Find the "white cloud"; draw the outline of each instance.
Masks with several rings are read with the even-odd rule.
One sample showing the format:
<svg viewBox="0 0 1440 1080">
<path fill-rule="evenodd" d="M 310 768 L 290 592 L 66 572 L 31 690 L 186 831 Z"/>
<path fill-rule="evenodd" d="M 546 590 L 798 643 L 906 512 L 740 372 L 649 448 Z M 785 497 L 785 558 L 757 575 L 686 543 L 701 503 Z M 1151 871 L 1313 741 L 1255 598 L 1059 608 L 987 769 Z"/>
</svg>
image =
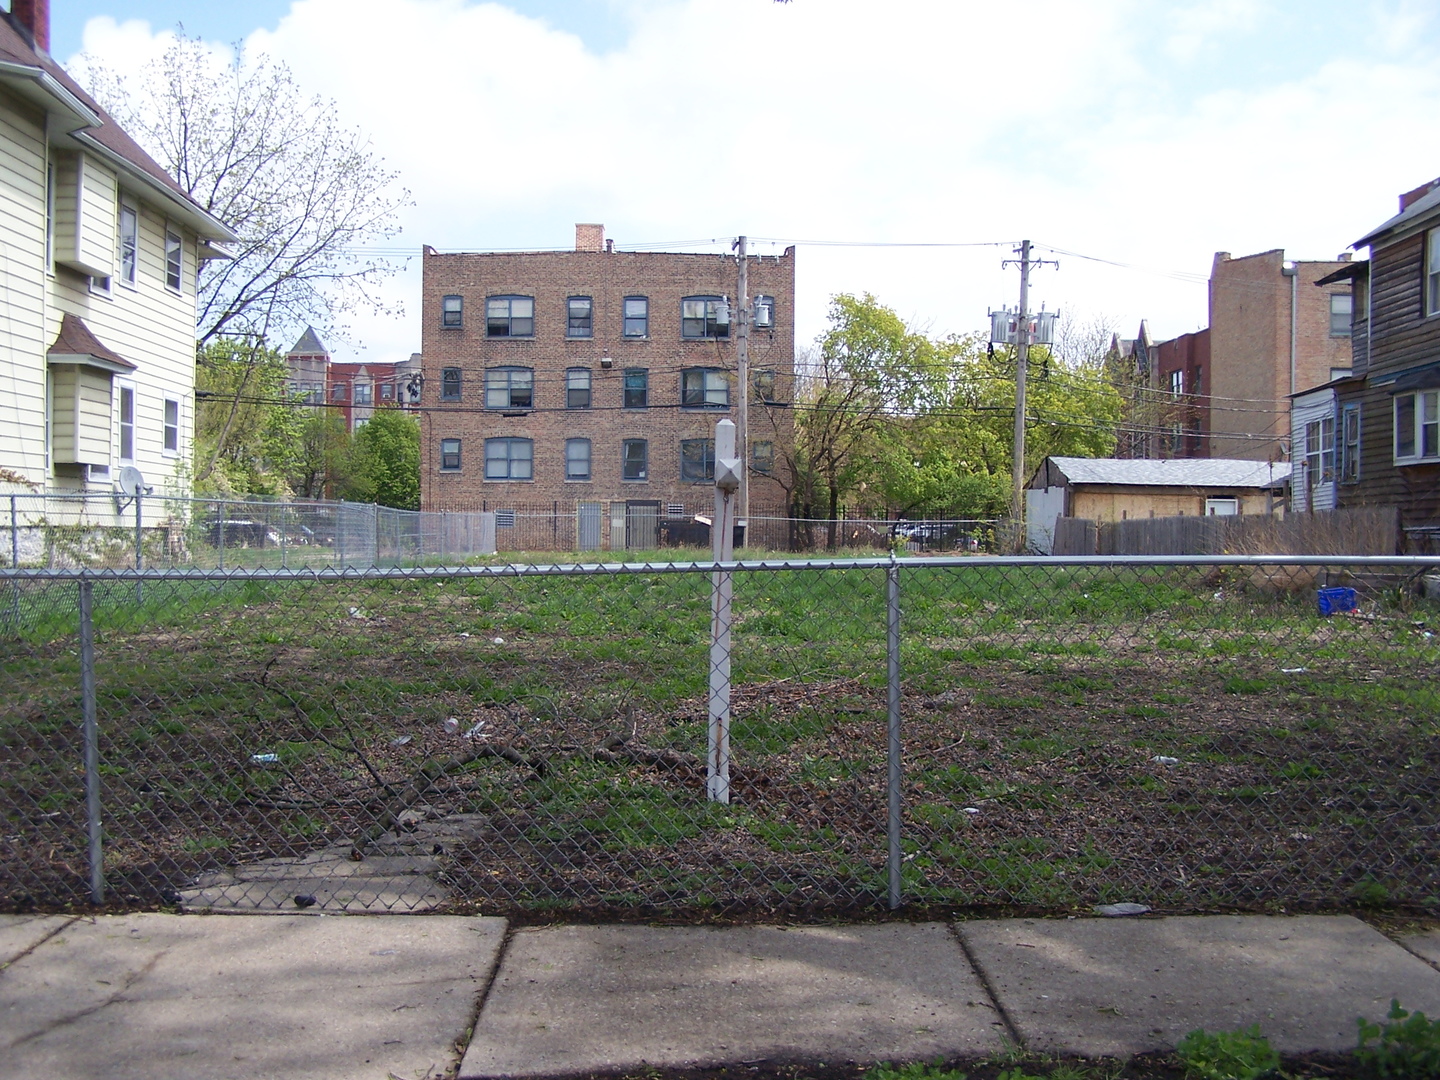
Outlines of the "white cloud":
<svg viewBox="0 0 1440 1080">
<path fill-rule="evenodd" d="M 1330 257 L 1389 212 L 1395 194 L 1440 171 L 1415 134 L 1430 128 L 1440 90 L 1434 57 L 1322 60 L 1295 55 L 1288 81 L 1209 94 L 1186 93 L 1175 57 L 1222 34 L 1243 33 L 1257 18 L 1254 0 L 1155 5 L 1132 0 L 1033 0 L 1023 5 L 926 0 L 880 6 L 871 0 L 615 0 L 633 28 L 626 46 L 597 56 L 575 36 L 492 3 L 433 0 L 298 0 L 274 31 L 252 34 L 247 47 L 286 61 L 306 88 L 336 100 L 344 120 L 365 129 L 416 199 L 401 242 L 450 249 L 568 246 L 575 221 L 603 221 L 618 244 L 736 235 L 824 240 L 933 241 L 1036 240 L 1141 266 L 1205 274 L 1216 248 L 1239 254 L 1281 245 L 1301 258 Z M 979 329 L 988 306 L 1014 301 L 1016 275 L 999 267 L 1006 248 L 802 248 L 797 269 L 802 343 L 820 329 L 829 293 L 871 291 L 908 317 L 940 331 Z M 1061 271 L 1036 273 L 1034 295 L 1048 304 L 1113 315 L 1128 333 L 1142 316 L 1166 337 L 1203 325 L 1205 288 L 1189 281 L 1063 257 Z M 407 318 L 357 324 L 367 359 L 392 359 L 418 348 L 418 268 L 395 283 L 405 295 Z M 135 24 L 95 20 L 87 27 L 86 46 L 114 63 L 155 50 Z M 1356 166 L 1365 146 L 1387 146 L 1382 165 Z M 1145 40 L 1166 42 L 1158 56 L 1143 52 Z"/>
</svg>

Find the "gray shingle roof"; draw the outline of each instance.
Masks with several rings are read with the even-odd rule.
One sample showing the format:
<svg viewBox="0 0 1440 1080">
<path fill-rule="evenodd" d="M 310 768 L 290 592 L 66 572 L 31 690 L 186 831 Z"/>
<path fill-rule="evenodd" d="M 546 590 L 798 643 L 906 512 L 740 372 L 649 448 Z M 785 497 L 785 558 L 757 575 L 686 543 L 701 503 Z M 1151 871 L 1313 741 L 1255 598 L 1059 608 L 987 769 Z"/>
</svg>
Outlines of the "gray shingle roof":
<svg viewBox="0 0 1440 1080">
<path fill-rule="evenodd" d="M 1235 459 L 1098 459 L 1071 457 L 1050 457 L 1050 462 L 1073 484 L 1104 484 L 1134 486 L 1241 488 L 1262 488 L 1283 485 L 1290 476 L 1291 464 Z"/>
</svg>

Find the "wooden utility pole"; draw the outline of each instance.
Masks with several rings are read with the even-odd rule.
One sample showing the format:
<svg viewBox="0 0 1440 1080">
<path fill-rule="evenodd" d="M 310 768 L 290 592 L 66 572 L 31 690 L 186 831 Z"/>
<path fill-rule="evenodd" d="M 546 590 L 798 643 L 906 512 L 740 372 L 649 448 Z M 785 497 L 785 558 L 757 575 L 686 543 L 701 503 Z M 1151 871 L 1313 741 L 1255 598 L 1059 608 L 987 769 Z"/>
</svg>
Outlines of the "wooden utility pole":
<svg viewBox="0 0 1440 1080">
<path fill-rule="evenodd" d="M 1017 354 L 1016 395 L 1012 476 L 1012 519 L 1016 528 L 1016 551 L 1024 549 L 1024 499 L 1026 431 L 1025 415 L 1027 366 L 1030 341 L 1028 303 L 1028 277 L 1030 266 L 1030 240 L 1023 240 L 1020 251 L 1020 290 L 1016 350 Z"/>
</svg>

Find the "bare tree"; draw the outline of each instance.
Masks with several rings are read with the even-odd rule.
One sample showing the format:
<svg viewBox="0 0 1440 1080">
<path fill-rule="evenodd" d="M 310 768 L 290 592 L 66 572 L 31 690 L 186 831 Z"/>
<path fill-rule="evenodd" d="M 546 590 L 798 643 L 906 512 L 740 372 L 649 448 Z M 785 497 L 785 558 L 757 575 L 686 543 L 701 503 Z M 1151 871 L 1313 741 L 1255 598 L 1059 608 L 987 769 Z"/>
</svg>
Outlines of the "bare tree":
<svg viewBox="0 0 1440 1080">
<path fill-rule="evenodd" d="M 229 65 L 218 65 L 214 54 L 200 39 L 181 36 L 135 80 L 119 77 L 91 58 L 86 64 L 91 92 L 107 111 L 162 165 L 197 203 L 241 236 L 231 258 L 204 261 L 199 274 L 197 336 L 202 343 L 223 335 L 288 335 L 311 323 L 329 334 L 343 327 L 344 315 L 356 309 L 385 310 L 373 287 L 396 269 L 388 262 L 360 255 L 357 247 L 396 234 L 395 213 L 410 203 L 409 192 L 394 187 L 397 174 L 386 170 L 361 133 L 341 125 L 333 102 L 305 97 L 286 66 L 261 56 L 250 61 L 236 45 Z"/>
</svg>

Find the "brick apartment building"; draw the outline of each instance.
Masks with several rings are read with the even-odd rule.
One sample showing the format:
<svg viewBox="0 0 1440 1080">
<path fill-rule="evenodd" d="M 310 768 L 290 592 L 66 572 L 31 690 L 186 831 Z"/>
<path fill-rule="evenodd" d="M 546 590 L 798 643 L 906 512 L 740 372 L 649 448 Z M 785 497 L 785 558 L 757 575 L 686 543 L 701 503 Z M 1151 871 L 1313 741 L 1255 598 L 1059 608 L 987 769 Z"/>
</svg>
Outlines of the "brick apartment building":
<svg viewBox="0 0 1440 1080">
<path fill-rule="evenodd" d="M 418 369 L 418 357 L 414 355 L 406 362 L 336 363 L 313 328 L 307 327 L 303 335 L 285 356 L 289 372 L 287 383 L 289 392 L 317 405 L 325 404 L 342 416 L 347 430 L 353 433 L 373 416 L 375 408 L 392 406 L 409 407 L 415 404 L 414 394 L 419 385 L 411 382 Z"/>
<path fill-rule="evenodd" d="M 555 508 L 576 515 L 579 547 L 622 547 L 620 534 L 643 522 L 703 513 L 713 504 L 714 429 L 721 417 L 739 421 L 737 259 L 728 255 L 614 251 L 600 225 L 578 225 L 573 252 L 443 254 L 425 248 L 422 309 L 422 507 L 427 510 Z M 750 299 L 749 505 L 751 516 L 784 516 L 793 426 L 794 248 L 780 255 L 748 257 L 748 291 Z"/>
</svg>

